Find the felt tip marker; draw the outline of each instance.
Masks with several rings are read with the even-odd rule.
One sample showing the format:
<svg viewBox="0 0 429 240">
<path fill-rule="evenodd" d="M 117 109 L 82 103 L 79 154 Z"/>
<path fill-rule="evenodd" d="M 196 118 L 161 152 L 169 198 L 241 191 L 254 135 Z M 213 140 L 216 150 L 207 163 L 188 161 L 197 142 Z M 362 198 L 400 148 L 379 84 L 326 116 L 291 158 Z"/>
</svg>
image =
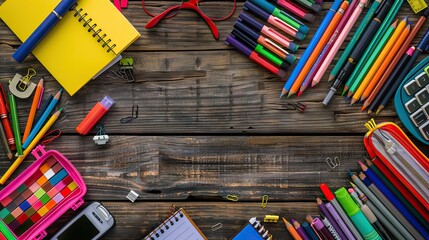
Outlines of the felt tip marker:
<svg viewBox="0 0 429 240">
<path fill-rule="evenodd" d="M 286 72 L 281 69 L 278 68 L 263 58 L 257 53 L 253 51 L 248 47 L 230 35 L 230 37 L 229 35 L 225 41 L 226 45 L 231 45 L 255 62 L 262 66 L 269 71 L 277 75 L 282 79 L 286 76 Z"/>
<path fill-rule="evenodd" d="M 272 28 L 266 26 L 248 15 L 246 13 L 242 12 L 239 16 L 237 20 L 237 22 L 246 23 L 241 26 L 247 27 L 246 30 L 248 33 L 252 31 L 250 28 L 252 28 L 270 38 L 275 41 L 282 46 L 292 51 L 292 52 L 296 52 L 298 49 L 298 45 L 292 42 L 292 40 L 286 37 L 282 34 Z"/>
</svg>

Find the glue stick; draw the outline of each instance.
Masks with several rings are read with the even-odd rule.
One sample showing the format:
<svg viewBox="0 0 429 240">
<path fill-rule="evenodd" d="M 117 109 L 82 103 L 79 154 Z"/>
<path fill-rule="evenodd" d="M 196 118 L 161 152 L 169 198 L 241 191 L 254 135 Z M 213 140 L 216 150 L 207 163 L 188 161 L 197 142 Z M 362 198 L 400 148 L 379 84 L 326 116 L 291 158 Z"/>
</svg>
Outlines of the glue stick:
<svg viewBox="0 0 429 240">
<path fill-rule="evenodd" d="M 76 128 L 76 130 L 79 134 L 84 135 L 88 134 L 88 133 L 94 126 L 107 112 L 110 108 L 115 102 L 113 99 L 106 95 L 103 99 L 94 106 L 82 121 Z"/>
</svg>

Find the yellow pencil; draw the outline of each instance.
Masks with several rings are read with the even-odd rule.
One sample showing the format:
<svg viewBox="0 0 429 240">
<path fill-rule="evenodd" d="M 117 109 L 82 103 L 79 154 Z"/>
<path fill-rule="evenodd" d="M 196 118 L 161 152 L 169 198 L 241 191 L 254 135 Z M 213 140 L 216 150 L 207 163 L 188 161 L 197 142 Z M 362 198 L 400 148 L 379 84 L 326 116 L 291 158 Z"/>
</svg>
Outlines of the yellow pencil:
<svg viewBox="0 0 429 240">
<path fill-rule="evenodd" d="M 61 108 L 51 116 L 51 117 L 39 132 L 34 138 L 27 148 L 24 151 L 22 156 L 18 157 L 5 173 L 0 179 L 0 184 L 4 184 L 17 168 L 26 157 L 32 150 L 49 129 L 55 122 L 58 118 L 62 110 L 62 108 Z"/>
<path fill-rule="evenodd" d="M 283 222 L 284 222 L 285 226 L 289 232 L 295 240 L 302 240 L 301 236 L 298 233 L 294 227 L 284 218 L 282 218 Z"/>
</svg>

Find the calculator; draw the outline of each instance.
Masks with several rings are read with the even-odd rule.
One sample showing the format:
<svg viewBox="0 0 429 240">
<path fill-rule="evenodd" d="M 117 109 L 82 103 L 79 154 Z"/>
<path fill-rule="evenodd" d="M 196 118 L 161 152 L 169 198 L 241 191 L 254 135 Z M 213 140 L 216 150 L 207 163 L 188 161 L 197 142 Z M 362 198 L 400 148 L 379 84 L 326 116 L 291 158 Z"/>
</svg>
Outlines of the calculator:
<svg viewBox="0 0 429 240">
<path fill-rule="evenodd" d="M 429 56 L 423 60 L 409 72 L 395 94 L 394 103 L 399 118 L 411 134 L 420 141 L 429 146 Z"/>
</svg>

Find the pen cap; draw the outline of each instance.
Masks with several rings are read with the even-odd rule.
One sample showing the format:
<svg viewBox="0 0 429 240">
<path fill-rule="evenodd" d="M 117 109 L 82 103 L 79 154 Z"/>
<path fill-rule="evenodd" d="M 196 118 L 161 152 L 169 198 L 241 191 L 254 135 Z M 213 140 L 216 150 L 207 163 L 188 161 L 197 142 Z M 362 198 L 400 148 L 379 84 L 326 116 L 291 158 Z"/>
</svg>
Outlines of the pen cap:
<svg viewBox="0 0 429 240">
<path fill-rule="evenodd" d="M 241 32 L 245 32 L 248 35 L 254 40 L 256 41 L 260 35 L 242 23 L 243 22 L 237 21 L 234 26 L 234 28 L 241 31 Z"/>
<path fill-rule="evenodd" d="M 265 20 L 268 20 L 270 16 L 270 14 L 265 11 L 251 2 L 250 1 L 246 1 L 243 7 L 244 10 L 247 10 L 259 17 Z"/>
<path fill-rule="evenodd" d="M 89 132 L 95 125 L 107 112 L 114 103 L 113 99 L 108 96 L 105 96 L 102 100 L 95 105 L 82 121 L 76 128 L 76 130 L 79 134 L 84 135 L 88 134 Z"/>
<path fill-rule="evenodd" d="M 318 218 L 317 217 L 315 218 L 314 219 L 312 223 L 312 225 L 314 225 L 317 230 L 319 230 L 323 228 L 324 226 L 323 222 Z"/>
<path fill-rule="evenodd" d="M 255 28 L 257 31 L 261 31 L 263 29 L 264 25 L 257 20 L 253 18 L 244 12 L 241 12 L 238 18 L 237 24 L 239 21 L 244 23 L 251 27 Z"/>
<path fill-rule="evenodd" d="M 353 200 L 347 191 L 344 187 L 343 187 L 335 191 L 335 196 L 347 214 L 349 217 L 356 215 L 360 210 L 356 203 Z"/>
<path fill-rule="evenodd" d="M 320 186 L 320 188 L 323 194 L 324 194 L 328 201 L 330 201 L 334 199 L 335 198 L 333 194 L 329 188 L 326 183 L 322 183 Z"/>
</svg>

